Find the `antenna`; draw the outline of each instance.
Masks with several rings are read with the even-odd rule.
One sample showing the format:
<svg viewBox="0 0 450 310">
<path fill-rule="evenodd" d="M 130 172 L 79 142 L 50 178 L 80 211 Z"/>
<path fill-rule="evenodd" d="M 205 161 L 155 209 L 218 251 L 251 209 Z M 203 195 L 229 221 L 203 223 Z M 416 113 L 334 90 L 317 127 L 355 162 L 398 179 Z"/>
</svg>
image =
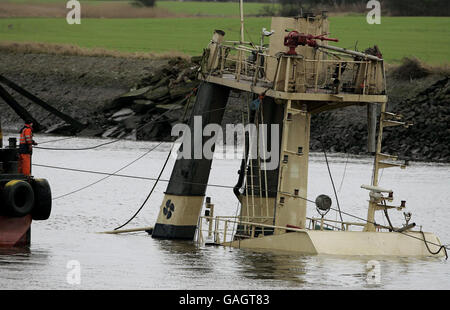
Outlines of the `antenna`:
<svg viewBox="0 0 450 310">
<path fill-rule="evenodd" d="M 243 4 L 243 0 L 240 0 L 240 24 L 241 22 L 240 29 L 240 43 L 242 44 L 244 41 L 244 15 Z"/>
</svg>

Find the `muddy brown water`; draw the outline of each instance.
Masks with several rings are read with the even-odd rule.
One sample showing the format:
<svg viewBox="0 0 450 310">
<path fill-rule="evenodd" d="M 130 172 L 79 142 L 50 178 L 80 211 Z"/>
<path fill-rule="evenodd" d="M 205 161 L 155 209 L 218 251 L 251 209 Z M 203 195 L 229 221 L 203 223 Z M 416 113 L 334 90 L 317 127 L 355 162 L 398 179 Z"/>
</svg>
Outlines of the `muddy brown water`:
<svg viewBox="0 0 450 310">
<path fill-rule="evenodd" d="M 448 261 L 432 258 L 348 257 L 255 251 L 209 246 L 199 246 L 192 242 L 155 240 L 145 233 L 109 235 L 95 233 L 112 229 L 127 220 L 139 208 L 154 181 L 111 177 L 102 182 L 71 195 L 55 200 L 51 218 L 47 221 L 32 223 L 32 244 L 30 250 L 0 250 L 0 289 L 305 289 L 450 289 L 450 267 Z M 449 219 L 450 183 L 450 165 L 427 163 L 412 163 L 408 170 L 386 169 L 382 174 L 381 185 L 394 189 L 396 203 L 407 199 L 407 207 L 413 214 L 412 221 L 437 234 L 443 243 L 450 243 Z M 35 150 L 33 161 L 38 164 L 111 172 L 133 161 L 156 143 L 122 141 L 89 151 L 57 151 Z M 343 210 L 361 217 L 366 217 L 368 193 L 359 186 L 370 182 L 372 159 L 365 157 L 347 157 L 342 154 L 329 154 L 330 166 L 339 194 L 340 203 Z M 54 198 L 100 180 L 103 176 L 34 166 L 34 175 L 47 178 L 51 184 Z M 323 193 L 334 197 L 323 155 L 312 153 L 310 160 L 308 197 L 313 198 Z M 120 173 L 156 178 L 170 148 L 170 144 L 163 144 L 156 150 Z M 210 184 L 235 185 L 240 159 L 217 159 L 213 165 Z M 161 182 L 141 213 L 128 227 L 152 226 L 155 222 L 167 183 Z M 237 201 L 230 189 L 209 187 L 207 193 L 215 204 L 216 215 L 236 215 Z M 45 144 L 52 147 L 78 147 L 98 144 L 104 140 L 76 138 Z M 366 264 L 374 259 L 380 263 L 380 284 L 367 283 Z M 80 284 L 70 284 L 70 264 L 74 260 L 80 265 Z M 390 218 L 397 226 L 404 222 L 402 213 L 393 211 Z M 162 178 L 168 180 L 174 161 L 172 157 Z M 59 137 L 37 136 L 39 142 L 54 140 Z M 315 208 L 309 205 L 308 214 L 316 216 Z M 336 219 L 338 214 L 330 212 L 327 218 Z M 345 215 L 344 220 L 356 220 Z M 382 217 L 376 220 L 384 224 Z"/>
</svg>

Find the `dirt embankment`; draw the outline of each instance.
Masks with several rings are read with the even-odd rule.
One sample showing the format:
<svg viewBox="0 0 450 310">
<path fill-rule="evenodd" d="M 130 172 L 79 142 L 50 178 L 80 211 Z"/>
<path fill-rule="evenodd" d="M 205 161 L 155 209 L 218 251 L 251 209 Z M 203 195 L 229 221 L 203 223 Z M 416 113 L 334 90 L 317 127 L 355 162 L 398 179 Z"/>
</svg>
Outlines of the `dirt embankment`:
<svg viewBox="0 0 450 310">
<path fill-rule="evenodd" d="M 0 52 L 0 73 L 63 112 L 89 125 L 82 135 L 118 137 L 130 137 L 161 140 L 168 139 L 170 134 L 169 128 L 184 112 L 186 102 L 185 98 L 196 86 L 194 65 L 181 58 L 173 59 L 149 59 L 110 57 L 52 55 L 42 54 L 27 54 Z M 450 112 L 449 79 L 447 74 L 427 73 L 419 78 L 411 74 L 406 77 L 397 75 L 394 69 L 388 76 L 389 111 L 402 113 L 408 121 L 412 121 L 415 125 L 409 129 L 397 128 L 386 129 L 384 152 L 398 155 L 415 160 L 450 162 Z M 322 140 L 327 150 L 357 154 L 365 153 L 367 141 L 366 107 L 350 107 L 337 111 L 323 113 L 313 116 L 311 132 L 311 150 L 322 151 Z M 45 126 L 49 128 L 61 121 L 14 92 L 14 97 L 37 119 Z M 4 127 L 13 130 L 19 129 L 23 121 L 0 99 L 0 116 Z M 224 117 L 224 123 L 236 123 L 240 121 L 242 100 L 233 92 Z M 135 129 L 158 117 L 159 126 L 150 126 L 136 133 Z M 169 109 L 175 108 L 172 112 L 164 113 Z"/>
</svg>

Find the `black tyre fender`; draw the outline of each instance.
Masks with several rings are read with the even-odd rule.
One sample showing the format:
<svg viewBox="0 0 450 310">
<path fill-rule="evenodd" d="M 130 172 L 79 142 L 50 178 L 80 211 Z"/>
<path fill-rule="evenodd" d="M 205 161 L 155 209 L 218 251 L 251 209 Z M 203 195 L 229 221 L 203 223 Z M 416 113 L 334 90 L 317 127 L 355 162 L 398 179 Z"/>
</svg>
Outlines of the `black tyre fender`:
<svg viewBox="0 0 450 310">
<path fill-rule="evenodd" d="M 46 179 L 35 179 L 33 184 L 34 190 L 34 198 L 35 204 L 32 212 L 32 216 L 33 220 L 46 220 L 50 217 L 52 206 L 52 195 L 50 185 Z"/>
<path fill-rule="evenodd" d="M 3 200 L 1 213 L 8 216 L 17 217 L 22 217 L 26 215 L 31 213 L 34 205 L 34 193 L 33 189 L 29 183 L 25 181 L 19 180 L 12 180 L 5 184 L 2 193 L 2 200 Z"/>
</svg>

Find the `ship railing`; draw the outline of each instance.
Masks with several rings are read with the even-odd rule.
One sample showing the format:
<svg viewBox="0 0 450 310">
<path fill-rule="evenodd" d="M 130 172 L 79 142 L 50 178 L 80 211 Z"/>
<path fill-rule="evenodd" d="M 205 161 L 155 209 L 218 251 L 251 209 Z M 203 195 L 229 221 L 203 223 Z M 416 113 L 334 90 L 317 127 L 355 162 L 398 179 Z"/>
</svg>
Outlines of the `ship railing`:
<svg viewBox="0 0 450 310">
<path fill-rule="evenodd" d="M 316 218 L 312 217 L 312 218 L 307 217 L 308 223 L 308 229 L 315 230 L 339 230 L 343 231 L 343 230 L 347 231 L 351 230 L 352 226 L 360 227 L 364 227 L 366 223 L 354 222 L 348 222 L 329 219 L 323 218 Z"/>
<path fill-rule="evenodd" d="M 208 216 L 200 216 L 199 220 L 196 240 L 198 244 L 210 244 L 223 245 L 239 239 L 248 239 L 257 238 L 261 236 L 272 235 L 277 230 L 288 232 L 304 232 L 308 229 L 304 229 L 292 227 L 286 227 L 267 224 L 265 223 L 273 221 L 273 217 L 258 217 L 236 216 L 218 216 L 214 217 Z"/>
<path fill-rule="evenodd" d="M 310 230 L 343 231 L 353 231 L 352 228 L 356 227 L 362 230 L 366 224 L 359 222 L 340 221 L 336 220 L 321 218 L 307 217 L 307 224 L 305 229 L 295 227 L 291 226 L 285 227 L 268 224 L 266 223 L 273 221 L 273 217 L 227 216 L 218 216 L 214 217 L 208 216 L 200 216 L 197 228 L 197 235 L 196 240 L 198 244 L 213 244 L 222 245 L 240 239 L 250 239 L 273 234 L 275 230 L 282 230 L 288 232 L 304 232 Z M 384 230 L 388 230 L 391 228 L 381 225 L 377 225 L 378 231 Z"/>
<path fill-rule="evenodd" d="M 266 76 L 268 58 L 275 60 L 277 58 L 266 53 L 267 49 L 260 49 L 250 46 L 246 46 L 242 44 L 237 45 L 235 44 L 230 45 L 228 41 L 223 44 L 218 45 L 218 52 L 206 55 L 209 59 L 208 63 L 212 66 L 208 68 L 202 68 L 204 73 L 211 75 L 227 78 L 250 83 L 254 85 L 259 84 L 266 84 L 270 85 L 271 83 Z"/>
<path fill-rule="evenodd" d="M 275 87 L 276 90 L 283 90 L 287 92 L 320 93 L 330 93 L 337 94 L 341 93 L 370 94 L 380 94 L 384 91 L 377 75 L 375 67 L 377 64 L 371 61 L 324 59 L 291 58 L 290 61 L 286 61 L 286 76 L 276 76 Z M 290 56 L 282 56 L 281 61 Z"/>
<path fill-rule="evenodd" d="M 204 54 L 208 59 L 202 67 L 202 77 L 206 80 L 211 77 L 247 84 L 252 87 L 258 86 L 286 93 L 311 93 L 332 94 L 347 93 L 363 95 L 385 95 L 385 75 L 383 62 L 366 59 L 360 60 L 345 54 L 334 54 L 330 52 L 323 52 L 319 48 L 312 59 L 306 58 L 300 55 L 288 55 L 284 53 L 279 53 L 275 55 L 269 55 L 268 50 L 255 46 L 248 46 L 241 44 L 229 44 L 225 42 L 217 45 L 215 52 Z"/>
<path fill-rule="evenodd" d="M 352 227 L 364 228 L 366 225 L 366 223 L 358 222 L 351 222 L 335 220 L 322 218 L 311 218 L 307 217 L 308 223 L 307 227 L 311 230 L 333 230 L 348 231 L 352 231 Z M 389 231 L 393 228 L 384 225 L 376 224 L 377 231 Z"/>
<path fill-rule="evenodd" d="M 257 216 L 217 216 L 213 217 L 209 216 L 200 216 L 199 219 L 197 233 L 197 242 L 200 244 L 208 243 L 221 244 L 232 241 L 235 238 L 251 238 L 256 236 L 260 233 L 267 234 L 265 233 L 273 232 L 272 225 L 263 224 L 269 221 L 273 221 L 273 217 Z M 255 229 L 255 227 L 260 227 L 260 229 Z"/>
</svg>

